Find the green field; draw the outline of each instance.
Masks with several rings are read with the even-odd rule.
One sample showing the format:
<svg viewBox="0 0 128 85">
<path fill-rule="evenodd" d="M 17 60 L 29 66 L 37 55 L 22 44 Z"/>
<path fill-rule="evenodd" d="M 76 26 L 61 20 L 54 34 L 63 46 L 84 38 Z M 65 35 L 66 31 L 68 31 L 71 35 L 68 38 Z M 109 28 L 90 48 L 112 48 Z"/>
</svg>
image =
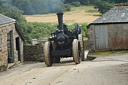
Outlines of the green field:
<svg viewBox="0 0 128 85">
<path fill-rule="evenodd" d="M 79 7 L 73 7 L 72 6 L 71 11 L 67 12 L 64 13 L 64 23 L 65 23 L 69 25 L 75 23 L 75 22 L 80 23 L 87 23 L 88 24 L 92 22 L 96 19 L 100 17 L 99 16 L 102 14 L 98 13 L 97 9 L 94 9 L 94 6 L 81 6 Z M 25 15 L 26 20 L 29 22 L 48 22 L 57 23 L 57 18 L 56 13 L 51 13 L 49 14 L 32 15 Z"/>
</svg>

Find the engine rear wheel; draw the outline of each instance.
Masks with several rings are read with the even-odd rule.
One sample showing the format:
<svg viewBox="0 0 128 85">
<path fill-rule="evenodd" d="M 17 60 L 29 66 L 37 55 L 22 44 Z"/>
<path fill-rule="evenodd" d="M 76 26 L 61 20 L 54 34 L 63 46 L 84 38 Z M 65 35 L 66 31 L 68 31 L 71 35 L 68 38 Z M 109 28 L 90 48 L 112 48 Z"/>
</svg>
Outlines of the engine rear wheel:
<svg viewBox="0 0 128 85">
<path fill-rule="evenodd" d="M 50 54 L 52 47 L 51 49 L 50 42 L 45 42 L 44 47 L 44 58 L 45 64 L 49 67 L 50 65 L 51 67 L 53 63 L 53 59 L 51 55 Z"/>
<path fill-rule="evenodd" d="M 79 40 L 75 39 L 74 40 L 72 44 L 73 57 L 75 64 L 79 64 L 80 62 L 80 54 L 78 41 Z"/>
<path fill-rule="evenodd" d="M 82 34 L 80 34 L 78 35 L 78 39 L 80 43 L 81 56 L 83 62 L 85 60 L 84 49 L 84 45 L 83 38 Z"/>
</svg>

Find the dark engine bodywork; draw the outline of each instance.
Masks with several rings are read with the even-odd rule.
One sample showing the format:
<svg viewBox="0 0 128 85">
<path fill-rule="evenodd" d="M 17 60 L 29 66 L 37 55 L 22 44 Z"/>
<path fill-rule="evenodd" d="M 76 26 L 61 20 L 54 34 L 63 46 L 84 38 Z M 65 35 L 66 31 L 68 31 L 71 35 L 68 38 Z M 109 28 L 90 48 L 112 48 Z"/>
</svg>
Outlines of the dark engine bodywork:
<svg viewBox="0 0 128 85">
<path fill-rule="evenodd" d="M 74 39 L 78 39 L 78 33 L 79 35 L 78 30 L 78 28 L 77 30 L 78 26 L 76 22 L 75 24 L 75 28 L 71 31 L 70 32 L 65 24 L 63 24 L 63 13 L 59 12 L 61 13 L 57 13 L 58 19 L 58 25 L 56 30 L 55 31 L 51 33 L 51 38 L 50 36 L 49 40 L 52 44 L 53 48 L 52 49 L 51 56 L 56 57 L 56 56 L 59 57 L 71 57 L 72 55 L 72 43 Z"/>
</svg>

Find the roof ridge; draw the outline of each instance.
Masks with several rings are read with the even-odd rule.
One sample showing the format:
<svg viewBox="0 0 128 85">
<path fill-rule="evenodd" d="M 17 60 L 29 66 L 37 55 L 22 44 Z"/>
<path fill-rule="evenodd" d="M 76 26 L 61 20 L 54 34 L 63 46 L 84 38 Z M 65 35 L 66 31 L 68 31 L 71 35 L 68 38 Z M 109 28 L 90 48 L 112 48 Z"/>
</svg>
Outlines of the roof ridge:
<svg viewBox="0 0 128 85">
<path fill-rule="evenodd" d="M 0 14 L 0 25 L 8 24 L 14 22 L 16 22 L 16 20 L 7 16 L 6 16 L 2 14 Z"/>
</svg>

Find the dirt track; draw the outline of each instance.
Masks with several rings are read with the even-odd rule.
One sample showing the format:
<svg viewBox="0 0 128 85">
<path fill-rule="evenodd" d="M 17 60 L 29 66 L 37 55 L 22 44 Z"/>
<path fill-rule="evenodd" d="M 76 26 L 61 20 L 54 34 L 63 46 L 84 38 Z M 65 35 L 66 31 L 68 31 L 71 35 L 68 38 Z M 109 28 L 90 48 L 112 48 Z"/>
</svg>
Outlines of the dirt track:
<svg viewBox="0 0 128 85">
<path fill-rule="evenodd" d="M 91 61 L 84 61 L 80 63 L 82 64 L 77 65 L 76 66 L 72 60 L 73 59 L 63 59 L 60 64 L 55 64 L 51 67 L 45 67 L 47 66 L 43 63 L 24 64 L 17 65 L 17 66 L 5 72 L 0 73 L 0 85 L 128 85 L 128 54 L 123 54 L 123 55 L 105 56 L 97 57 L 95 60 Z"/>
</svg>

